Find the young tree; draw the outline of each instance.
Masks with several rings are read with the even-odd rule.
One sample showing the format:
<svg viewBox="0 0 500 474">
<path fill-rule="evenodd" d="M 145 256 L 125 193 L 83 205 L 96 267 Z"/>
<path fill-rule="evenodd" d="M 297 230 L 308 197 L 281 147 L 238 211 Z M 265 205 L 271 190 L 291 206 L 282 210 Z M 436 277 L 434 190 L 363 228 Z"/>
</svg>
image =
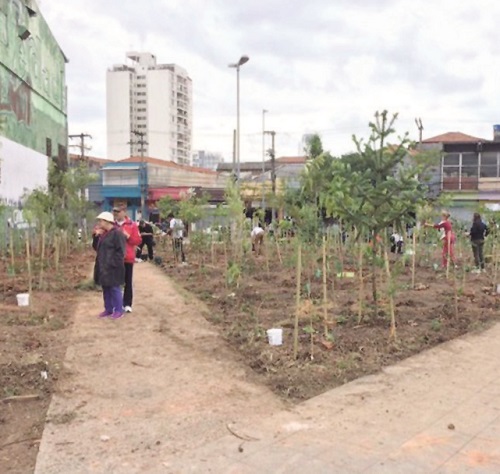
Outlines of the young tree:
<svg viewBox="0 0 500 474">
<path fill-rule="evenodd" d="M 390 137 L 395 134 L 394 124 L 397 118 L 397 113 L 390 118 L 387 111 L 375 113 L 375 121 L 369 124 L 371 133 L 367 143 L 354 137 L 353 138 L 358 153 L 350 155 L 348 159 L 342 159 L 335 162 L 333 176 L 328 191 L 321 195 L 321 202 L 330 215 L 341 218 L 344 223 L 357 229 L 361 235 L 369 236 L 373 246 L 372 269 L 372 289 L 374 304 L 377 311 L 376 257 L 378 253 L 378 236 L 382 236 L 390 225 L 402 230 L 406 223 L 412 221 L 412 213 L 425 202 L 427 188 L 416 178 L 423 173 L 428 163 L 424 160 L 405 160 L 413 144 L 408 137 L 408 133 L 391 144 Z"/>
</svg>

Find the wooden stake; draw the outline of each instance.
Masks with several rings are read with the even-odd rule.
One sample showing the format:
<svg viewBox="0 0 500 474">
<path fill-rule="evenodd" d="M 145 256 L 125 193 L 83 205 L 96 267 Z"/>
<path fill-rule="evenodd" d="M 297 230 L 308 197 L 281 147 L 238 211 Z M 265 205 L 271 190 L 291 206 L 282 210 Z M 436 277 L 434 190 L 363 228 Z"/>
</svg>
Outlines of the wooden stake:
<svg viewBox="0 0 500 474">
<path fill-rule="evenodd" d="M 415 287 L 415 276 L 416 264 L 417 242 L 416 235 L 417 231 L 417 227 L 415 226 L 413 227 L 412 240 L 412 268 L 411 285 L 413 290 Z"/>
<path fill-rule="evenodd" d="M 296 308 L 294 324 L 293 347 L 293 356 L 296 361 L 298 354 L 299 323 L 300 304 L 301 288 L 301 272 L 302 268 L 301 242 L 299 242 L 297 252 L 297 259 L 296 282 Z"/>
<path fill-rule="evenodd" d="M 31 299 L 32 291 L 32 274 L 31 261 L 30 240 L 30 235 L 29 230 L 26 230 L 25 233 L 26 255 L 26 259 L 28 274 L 28 291 Z"/>
<path fill-rule="evenodd" d="M 363 263 L 363 244 L 359 239 L 358 244 L 358 264 L 359 270 L 358 268 L 359 281 L 358 310 L 358 324 L 362 323 L 364 316 L 364 286 Z"/>
<path fill-rule="evenodd" d="M 328 335 L 328 302 L 327 279 L 327 256 L 326 247 L 327 243 L 326 236 L 323 236 L 323 260 L 322 264 L 323 278 L 323 306 L 324 328 L 324 336 L 327 337 Z"/>
<path fill-rule="evenodd" d="M 390 333 L 390 339 L 394 340 L 397 336 L 396 331 L 396 322 L 394 301 L 392 287 L 392 277 L 390 268 L 390 264 L 386 246 L 384 246 L 385 267 L 387 278 L 387 282 L 389 286 L 388 296 L 389 300 L 389 307 L 391 320 Z"/>
<path fill-rule="evenodd" d="M 15 274 L 15 258 L 14 251 L 15 253 L 14 242 L 14 231 L 12 227 L 9 227 L 9 239 L 10 249 L 11 269 L 12 273 Z"/>
</svg>

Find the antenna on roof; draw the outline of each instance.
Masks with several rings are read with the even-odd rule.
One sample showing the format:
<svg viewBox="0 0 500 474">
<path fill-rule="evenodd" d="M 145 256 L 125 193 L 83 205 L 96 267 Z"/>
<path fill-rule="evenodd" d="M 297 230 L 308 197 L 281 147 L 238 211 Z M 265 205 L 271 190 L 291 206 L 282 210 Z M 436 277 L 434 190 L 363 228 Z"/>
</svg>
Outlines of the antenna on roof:
<svg viewBox="0 0 500 474">
<path fill-rule="evenodd" d="M 422 119 L 420 118 L 415 118 L 415 122 L 417 127 L 419 131 L 419 143 L 422 143 L 423 136 L 423 132 L 424 128 L 422 123 Z"/>
</svg>

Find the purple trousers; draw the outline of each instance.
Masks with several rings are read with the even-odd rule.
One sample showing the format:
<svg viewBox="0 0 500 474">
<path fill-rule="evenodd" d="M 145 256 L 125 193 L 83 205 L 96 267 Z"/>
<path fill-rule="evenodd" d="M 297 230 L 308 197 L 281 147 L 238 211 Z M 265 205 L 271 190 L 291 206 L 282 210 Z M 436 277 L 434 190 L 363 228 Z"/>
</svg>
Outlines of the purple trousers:
<svg viewBox="0 0 500 474">
<path fill-rule="evenodd" d="M 114 311 L 121 312 L 123 311 L 123 298 L 122 294 L 121 287 L 117 286 L 112 287 L 106 286 L 102 287 L 103 292 L 104 306 L 107 313 L 113 313 Z"/>
</svg>

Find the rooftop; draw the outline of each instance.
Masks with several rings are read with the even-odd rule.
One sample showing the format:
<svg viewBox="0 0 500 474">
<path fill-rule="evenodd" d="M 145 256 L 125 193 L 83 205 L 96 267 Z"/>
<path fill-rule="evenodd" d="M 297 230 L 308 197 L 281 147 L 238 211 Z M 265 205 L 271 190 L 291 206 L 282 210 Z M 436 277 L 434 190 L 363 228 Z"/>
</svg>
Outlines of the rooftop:
<svg viewBox="0 0 500 474">
<path fill-rule="evenodd" d="M 489 142 L 490 140 L 473 136 L 459 132 L 448 132 L 443 134 L 423 140 L 422 143 L 430 144 L 435 143 L 468 143 Z"/>
<path fill-rule="evenodd" d="M 145 157 L 130 157 L 119 161 L 116 163 L 141 163 L 143 162 L 155 165 L 173 168 L 190 172 L 194 172 L 212 175 L 218 174 L 215 171 L 204 168 L 196 167 L 185 165 L 178 164 L 172 161 L 162 160 L 157 158 Z"/>
</svg>

